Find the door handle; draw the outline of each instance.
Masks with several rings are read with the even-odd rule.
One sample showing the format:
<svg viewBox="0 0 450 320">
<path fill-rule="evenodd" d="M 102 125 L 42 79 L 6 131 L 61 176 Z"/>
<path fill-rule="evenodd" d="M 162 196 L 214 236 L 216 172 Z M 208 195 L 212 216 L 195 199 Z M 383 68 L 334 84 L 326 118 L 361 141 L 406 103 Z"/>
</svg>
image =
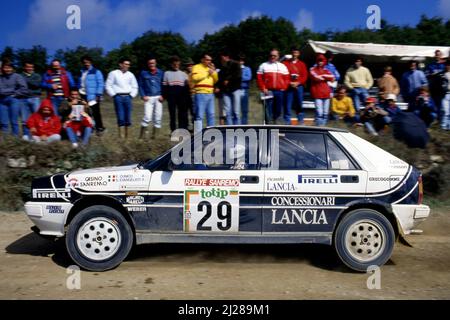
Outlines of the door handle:
<svg viewBox="0 0 450 320">
<path fill-rule="evenodd" d="M 342 175 L 340 178 L 341 183 L 359 183 L 359 176 L 355 175 Z"/>
<path fill-rule="evenodd" d="M 247 184 L 258 184 L 259 182 L 259 176 L 240 176 L 240 183 Z"/>
</svg>

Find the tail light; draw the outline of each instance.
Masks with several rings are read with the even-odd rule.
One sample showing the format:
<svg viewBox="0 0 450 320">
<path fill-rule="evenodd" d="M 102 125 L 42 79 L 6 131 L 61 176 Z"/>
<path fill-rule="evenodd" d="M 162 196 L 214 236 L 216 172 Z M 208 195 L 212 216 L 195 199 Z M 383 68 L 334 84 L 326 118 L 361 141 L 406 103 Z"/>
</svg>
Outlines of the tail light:
<svg viewBox="0 0 450 320">
<path fill-rule="evenodd" d="M 420 175 L 418 179 L 418 184 L 419 182 L 418 188 L 419 186 L 419 192 L 418 203 L 419 205 L 422 204 L 423 200 L 423 186 L 422 175 Z"/>
</svg>

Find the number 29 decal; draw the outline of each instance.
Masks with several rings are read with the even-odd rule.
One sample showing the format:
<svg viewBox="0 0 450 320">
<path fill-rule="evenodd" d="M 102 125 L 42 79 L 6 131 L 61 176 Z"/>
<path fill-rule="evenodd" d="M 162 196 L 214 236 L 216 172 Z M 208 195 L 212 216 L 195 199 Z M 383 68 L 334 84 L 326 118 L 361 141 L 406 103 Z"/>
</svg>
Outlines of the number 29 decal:
<svg viewBox="0 0 450 320">
<path fill-rule="evenodd" d="M 239 194 L 236 190 L 220 188 L 203 188 L 196 190 L 186 190 L 184 198 L 184 232 L 238 232 L 239 226 Z"/>
</svg>

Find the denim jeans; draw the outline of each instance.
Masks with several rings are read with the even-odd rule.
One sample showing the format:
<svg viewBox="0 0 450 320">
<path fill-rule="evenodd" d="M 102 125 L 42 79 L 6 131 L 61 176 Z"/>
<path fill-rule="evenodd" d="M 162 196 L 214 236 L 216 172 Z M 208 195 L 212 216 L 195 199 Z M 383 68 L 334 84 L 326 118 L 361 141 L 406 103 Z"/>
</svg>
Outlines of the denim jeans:
<svg viewBox="0 0 450 320">
<path fill-rule="evenodd" d="M 329 115 L 330 101 L 330 99 L 315 99 L 316 115 L 316 119 L 315 119 L 317 127 L 318 126 L 325 126 L 327 123 Z"/>
<path fill-rule="evenodd" d="M 32 141 L 38 143 L 46 143 L 46 144 L 55 142 L 60 141 L 61 141 L 61 136 L 59 134 L 55 134 L 48 137 L 47 136 L 47 140 L 43 141 L 40 136 L 32 136 Z"/>
<path fill-rule="evenodd" d="M 303 125 L 304 121 L 303 102 L 303 97 L 304 87 L 301 85 L 296 88 L 289 88 L 286 92 L 286 101 L 284 111 L 284 119 L 286 124 L 291 124 L 291 111 L 293 107 L 297 115 L 298 123 Z"/>
<path fill-rule="evenodd" d="M 114 95 L 114 102 L 115 110 L 117 118 L 118 126 L 122 127 L 126 126 L 127 127 L 131 126 L 131 122 L 132 104 L 132 100 L 131 96 L 127 95 L 125 96 L 120 95 L 116 95 L 115 97 Z"/>
<path fill-rule="evenodd" d="M 198 132 L 202 130 L 203 126 L 203 121 L 205 113 L 206 113 L 207 126 L 214 126 L 215 120 L 215 103 L 214 98 L 215 100 L 214 94 L 203 94 L 197 93 L 199 94 L 195 94 L 195 109 L 194 113 L 195 115 L 195 119 L 194 123 L 195 131 Z"/>
<path fill-rule="evenodd" d="M 361 104 L 365 104 L 366 100 L 369 96 L 368 90 L 364 88 L 354 88 L 351 93 L 351 97 L 352 97 L 355 109 L 357 113 L 359 113 L 361 106 Z"/>
<path fill-rule="evenodd" d="M 248 120 L 249 100 L 249 90 L 247 89 L 242 89 L 240 90 L 241 96 L 241 123 L 244 125 L 248 124 Z"/>
<path fill-rule="evenodd" d="M 226 116 L 226 124 L 229 125 L 237 125 L 241 124 L 241 114 L 240 116 L 241 110 L 241 94 L 240 90 L 235 90 L 234 92 L 230 93 L 223 93 L 223 97 L 224 109 Z"/>
<path fill-rule="evenodd" d="M 88 145 L 89 143 L 89 141 L 93 131 L 93 129 L 89 127 L 85 127 L 83 131 L 81 138 L 80 136 L 83 145 Z M 79 140 L 72 128 L 68 127 L 66 130 L 67 135 L 71 143 L 78 143 Z"/>
<path fill-rule="evenodd" d="M 23 135 L 25 136 L 29 136 L 29 130 L 26 125 L 27 120 L 28 120 L 31 115 L 32 114 L 38 110 L 40 103 L 40 98 L 38 97 L 33 97 L 31 98 L 21 99 L 21 105 L 20 114 L 22 122 Z"/>
<path fill-rule="evenodd" d="M 280 116 L 283 108 L 284 96 L 284 91 L 276 90 L 272 90 L 273 98 L 271 99 L 266 99 L 265 102 L 265 118 L 266 124 L 268 124 L 272 122 L 276 122 L 277 120 Z"/>
<path fill-rule="evenodd" d="M 441 128 L 445 130 L 450 130 L 450 92 L 448 92 L 442 100 L 442 109 L 441 124 Z"/>
<path fill-rule="evenodd" d="M 8 97 L 0 98 L 0 116 L 1 130 L 3 133 L 7 133 L 11 123 L 12 133 L 15 136 L 19 136 L 19 124 L 20 104 L 20 100 L 10 96 L 6 96 Z"/>
<path fill-rule="evenodd" d="M 57 116 L 59 116 L 59 110 L 58 110 L 62 103 L 65 99 L 65 98 L 60 96 L 56 97 L 52 96 L 50 99 L 54 108 L 54 111 Z"/>
</svg>

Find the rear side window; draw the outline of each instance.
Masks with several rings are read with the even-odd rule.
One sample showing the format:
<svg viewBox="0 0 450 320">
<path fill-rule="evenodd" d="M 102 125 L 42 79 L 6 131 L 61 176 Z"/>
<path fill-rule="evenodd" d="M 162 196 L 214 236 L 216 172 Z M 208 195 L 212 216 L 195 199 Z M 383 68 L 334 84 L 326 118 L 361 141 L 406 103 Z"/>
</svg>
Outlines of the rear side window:
<svg viewBox="0 0 450 320">
<path fill-rule="evenodd" d="M 324 135 L 320 133 L 285 132 L 280 134 L 279 143 L 279 170 L 324 170 L 328 169 L 328 164 L 326 154 Z"/>
<path fill-rule="evenodd" d="M 353 163 L 350 159 L 336 143 L 329 137 L 327 137 L 327 142 L 329 159 L 330 163 L 329 168 L 332 170 L 353 170 L 357 169 Z"/>
</svg>

